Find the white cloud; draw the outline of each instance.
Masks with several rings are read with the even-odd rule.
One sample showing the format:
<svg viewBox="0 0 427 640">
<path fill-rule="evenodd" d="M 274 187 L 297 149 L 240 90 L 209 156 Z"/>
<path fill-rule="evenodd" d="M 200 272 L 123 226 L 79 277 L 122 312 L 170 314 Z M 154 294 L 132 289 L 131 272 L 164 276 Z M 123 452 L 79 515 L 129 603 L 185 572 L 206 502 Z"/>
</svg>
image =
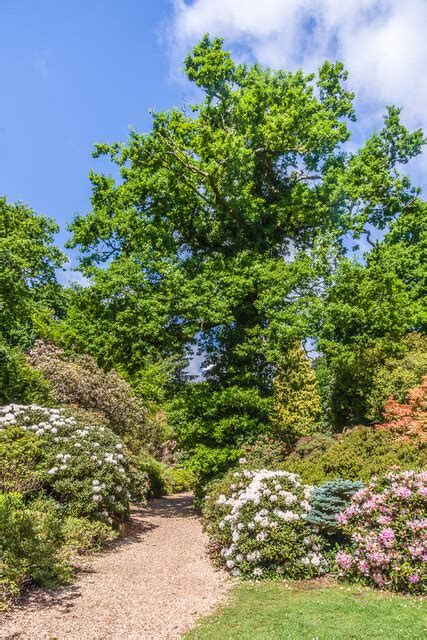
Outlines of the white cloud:
<svg viewBox="0 0 427 640">
<path fill-rule="evenodd" d="M 254 59 L 268 66 L 292 69 L 302 67 L 308 72 L 316 69 L 324 59 L 342 60 L 350 72 L 349 85 L 356 90 L 365 116 L 379 124 L 379 105 L 394 104 L 403 106 L 403 121 L 410 127 L 423 126 L 427 131 L 427 84 L 424 80 L 427 60 L 427 0 L 194 0 L 190 3 L 180 0 L 174 0 L 174 16 L 169 32 L 173 58 L 182 60 L 182 54 L 207 32 L 214 36 L 221 35 L 233 50 L 234 57 L 240 59 Z"/>
</svg>

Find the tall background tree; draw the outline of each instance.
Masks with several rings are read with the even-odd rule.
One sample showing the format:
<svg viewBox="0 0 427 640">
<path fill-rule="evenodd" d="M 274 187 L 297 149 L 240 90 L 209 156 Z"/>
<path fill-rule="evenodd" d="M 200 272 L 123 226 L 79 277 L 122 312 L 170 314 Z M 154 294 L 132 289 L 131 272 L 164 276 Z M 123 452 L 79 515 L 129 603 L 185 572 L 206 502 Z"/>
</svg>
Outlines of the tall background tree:
<svg viewBox="0 0 427 640">
<path fill-rule="evenodd" d="M 36 213 L 24 203 L 9 204 L 4 196 L 0 200 L 0 330 L 2 338 L 8 345 L 27 347 L 34 338 L 34 327 L 38 317 L 48 314 L 54 317 L 59 317 L 61 310 L 61 289 L 57 282 L 55 270 L 64 264 L 65 257 L 53 242 L 54 236 L 59 230 L 58 225 L 52 220 Z"/>
<path fill-rule="evenodd" d="M 418 192 L 396 168 L 420 152 L 424 140 L 421 131 L 410 132 L 400 123 L 399 108 L 388 107 L 381 130 L 373 133 L 357 151 L 349 151 L 346 144 L 350 138 L 349 122 L 354 121 L 353 94 L 344 87 L 347 75 L 341 64 L 324 63 L 316 76 L 235 64 L 220 40 L 205 36 L 185 60 L 186 75 L 202 91 L 203 101 L 189 108 L 153 114 L 153 129 L 145 135 L 132 132 L 126 144 L 98 144 L 94 156 L 107 155 L 120 168 L 121 180 L 93 172 L 92 212 L 74 219 L 72 245 L 82 251 L 81 269 L 92 279 L 92 287 L 78 292 L 64 328 L 66 339 L 79 349 L 93 353 L 103 365 L 113 361 L 134 381 L 164 362 L 170 363 L 168 380 L 178 384 L 186 379 L 183 371 L 195 347 L 203 355 L 204 383 L 190 386 L 174 404 L 171 419 L 192 456 L 194 467 L 207 478 L 237 457 L 240 445 L 269 429 L 275 372 L 282 358 L 298 341 L 316 333 L 314 317 L 336 271 L 364 270 L 363 265 L 339 267 L 345 252 L 345 244 L 384 228 L 413 205 Z"/>
<path fill-rule="evenodd" d="M 426 305 L 427 209 L 425 203 L 416 200 L 404 208 L 392 223 L 383 240 L 375 243 L 371 251 L 367 253 L 365 262 L 343 259 L 329 278 L 325 294 L 318 302 L 318 310 L 311 316 L 318 322 L 312 332 L 318 336 L 318 347 L 322 355 L 317 362 L 317 370 L 322 382 L 327 420 L 337 432 L 345 426 L 380 421 L 384 402 L 390 394 L 403 401 L 407 390 L 418 384 L 427 370 L 425 333 L 426 325 Z"/>
<path fill-rule="evenodd" d="M 52 220 L 35 212 L 23 203 L 8 203 L 5 197 L 0 197 L 0 403 L 44 401 L 48 398 L 49 392 L 47 382 L 27 364 L 23 353 L 31 344 L 41 329 L 64 315 L 65 309 L 65 298 L 56 278 L 56 269 L 62 266 L 66 258 L 54 243 L 54 235 L 60 229 Z"/>
</svg>

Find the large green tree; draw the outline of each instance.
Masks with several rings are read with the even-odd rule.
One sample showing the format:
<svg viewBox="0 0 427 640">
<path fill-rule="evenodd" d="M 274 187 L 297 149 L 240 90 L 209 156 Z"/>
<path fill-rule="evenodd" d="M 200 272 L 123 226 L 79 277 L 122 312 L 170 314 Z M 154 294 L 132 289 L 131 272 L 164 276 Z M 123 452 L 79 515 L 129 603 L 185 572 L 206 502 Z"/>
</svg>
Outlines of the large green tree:
<svg viewBox="0 0 427 640">
<path fill-rule="evenodd" d="M 427 254 L 427 204 L 416 199 L 402 211 L 393 222 L 383 240 L 375 242 L 373 248 L 365 254 L 365 260 L 342 259 L 327 281 L 326 292 L 312 307 L 317 324 L 312 331 L 318 338 L 318 348 L 322 355 L 316 367 L 321 378 L 328 422 L 338 431 L 347 425 L 372 422 L 380 420 L 382 404 L 388 395 L 393 394 L 402 402 L 405 390 L 418 384 L 427 371 L 422 355 L 425 350 L 426 313 L 427 273 L 425 266 Z M 390 376 L 395 371 L 393 384 Z"/>
<path fill-rule="evenodd" d="M 52 220 L 36 213 L 24 203 L 9 204 L 5 197 L 0 197 L 0 340 L 11 346 L 28 347 L 35 335 L 36 322 L 60 314 L 62 302 L 61 289 L 57 282 L 55 270 L 63 264 L 65 257 L 53 243 L 54 236 L 60 229 Z"/>
<path fill-rule="evenodd" d="M 373 133 L 359 150 L 349 151 L 346 145 L 350 137 L 348 122 L 354 120 L 353 94 L 345 88 L 346 73 L 341 63 L 324 63 L 316 76 L 235 64 L 220 39 L 204 37 L 185 60 L 186 75 L 202 92 L 202 102 L 191 107 L 153 114 L 153 129 L 145 135 L 132 132 L 126 144 L 98 144 L 94 156 L 107 155 L 120 168 L 120 180 L 92 172 L 92 212 L 73 221 L 73 245 L 83 251 L 82 268 L 92 279 L 92 286 L 78 296 L 66 330 L 71 341 L 83 350 L 96 350 L 97 357 L 106 363 L 112 358 L 132 376 L 163 358 L 175 360 L 178 370 L 193 346 L 204 354 L 205 384 L 191 395 L 191 410 L 181 425 L 181 434 L 197 433 L 188 446 L 199 455 L 198 465 L 214 468 L 213 456 L 225 463 L 242 440 L 266 427 L 276 364 L 288 347 L 307 335 L 309 305 L 321 295 L 325 280 L 340 258 L 346 238 L 369 234 L 373 228 L 382 229 L 415 198 L 417 191 L 396 169 L 420 152 L 423 141 L 422 131 L 409 132 L 401 125 L 398 108 L 388 108 L 382 130 Z"/>
</svg>

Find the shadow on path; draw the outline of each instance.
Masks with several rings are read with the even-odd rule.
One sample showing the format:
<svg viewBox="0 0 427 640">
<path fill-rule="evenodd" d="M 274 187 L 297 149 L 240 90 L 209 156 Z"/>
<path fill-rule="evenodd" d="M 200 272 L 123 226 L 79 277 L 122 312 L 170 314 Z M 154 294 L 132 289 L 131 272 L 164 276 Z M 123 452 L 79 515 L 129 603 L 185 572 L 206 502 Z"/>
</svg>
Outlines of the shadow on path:
<svg viewBox="0 0 427 640">
<path fill-rule="evenodd" d="M 147 508 L 141 510 L 141 515 L 144 516 L 149 512 L 151 516 L 173 518 L 195 517 L 196 513 L 193 506 L 193 495 L 189 493 L 177 494 L 171 497 L 166 497 L 154 500 L 149 504 Z"/>
</svg>

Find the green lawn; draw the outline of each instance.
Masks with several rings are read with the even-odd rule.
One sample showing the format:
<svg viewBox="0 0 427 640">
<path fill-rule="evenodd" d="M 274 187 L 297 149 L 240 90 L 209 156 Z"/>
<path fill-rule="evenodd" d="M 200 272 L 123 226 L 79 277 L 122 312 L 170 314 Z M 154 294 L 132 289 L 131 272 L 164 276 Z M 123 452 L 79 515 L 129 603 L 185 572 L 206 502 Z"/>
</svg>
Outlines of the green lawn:
<svg viewBox="0 0 427 640">
<path fill-rule="evenodd" d="M 427 621 L 426 604 L 420 598 L 379 593 L 368 589 L 321 583 L 266 582 L 258 584 L 244 584 L 236 588 L 227 604 L 212 615 L 202 620 L 199 626 L 185 636 L 186 640 L 351 640 L 402 639 L 415 640 L 427 637 Z"/>
</svg>

